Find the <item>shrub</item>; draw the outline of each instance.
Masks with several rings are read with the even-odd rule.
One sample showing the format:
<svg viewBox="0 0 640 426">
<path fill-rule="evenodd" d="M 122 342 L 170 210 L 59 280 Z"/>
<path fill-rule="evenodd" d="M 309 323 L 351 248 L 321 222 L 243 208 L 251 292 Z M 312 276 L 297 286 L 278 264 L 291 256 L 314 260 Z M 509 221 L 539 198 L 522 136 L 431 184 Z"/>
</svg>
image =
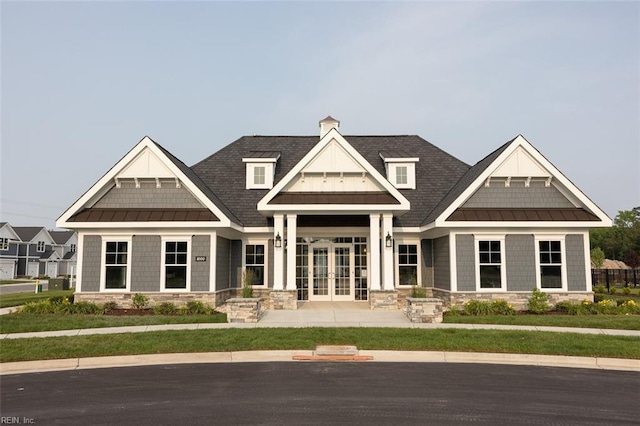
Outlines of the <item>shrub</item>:
<svg viewBox="0 0 640 426">
<path fill-rule="evenodd" d="M 457 316 L 464 314 L 456 304 L 452 304 L 447 312 L 448 315 Z"/>
<path fill-rule="evenodd" d="M 555 307 L 556 311 L 570 315 L 588 315 L 593 313 L 592 311 L 593 303 L 588 300 L 585 300 L 581 302 L 572 302 L 566 301 L 558 302 Z"/>
<path fill-rule="evenodd" d="M 132 298 L 132 304 L 133 308 L 138 309 L 143 309 L 147 307 L 149 302 L 149 301 L 148 297 L 140 293 L 136 293 Z"/>
<path fill-rule="evenodd" d="M 69 313 L 80 314 L 94 314 L 92 315 L 102 314 L 104 311 L 103 307 L 97 304 L 92 302 L 81 301 L 70 305 Z"/>
<path fill-rule="evenodd" d="M 617 292 L 617 288 L 613 286 L 611 286 L 609 290 L 610 295 L 611 294 L 615 294 Z"/>
<path fill-rule="evenodd" d="M 598 302 L 606 299 L 606 297 L 602 294 L 595 294 L 594 297 L 594 302 Z"/>
<path fill-rule="evenodd" d="M 536 314 L 541 314 L 546 312 L 550 310 L 551 306 L 549 303 L 549 295 L 536 288 L 532 291 L 532 296 L 528 300 L 527 304 L 529 312 Z"/>
<path fill-rule="evenodd" d="M 617 304 L 614 300 L 606 299 L 601 301 L 594 304 L 594 309 L 596 314 L 613 315 L 618 314 L 618 308 Z"/>
<path fill-rule="evenodd" d="M 411 297 L 414 298 L 426 298 L 426 290 L 424 287 L 420 287 L 416 285 L 415 284 L 412 288 Z"/>
<path fill-rule="evenodd" d="M 472 300 L 465 302 L 463 309 L 465 315 L 475 316 L 482 315 L 489 315 L 492 313 L 491 306 L 491 302 L 487 301 L 479 300 Z"/>
<path fill-rule="evenodd" d="M 492 314 L 499 315 L 515 315 L 515 310 L 511 304 L 506 301 L 502 300 L 494 300 L 491 304 L 491 310 Z"/>
<path fill-rule="evenodd" d="M 188 301 L 184 310 L 186 314 L 212 314 L 212 309 L 206 305 L 199 301 Z"/>
<path fill-rule="evenodd" d="M 634 300 L 631 299 L 624 302 L 620 305 L 618 306 L 619 312 L 619 313 L 628 315 L 629 314 L 640 314 L 640 305 Z"/>
<path fill-rule="evenodd" d="M 41 301 L 28 302 L 21 308 L 20 312 L 35 314 L 39 314 L 54 313 L 54 308 L 49 300 L 39 300 Z"/>
<path fill-rule="evenodd" d="M 154 306 L 153 309 L 154 314 L 161 315 L 172 315 L 177 314 L 178 310 L 174 303 L 170 302 L 164 302 Z"/>
<path fill-rule="evenodd" d="M 602 294 L 606 293 L 606 289 L 602 284 L 598 284 L 598 285 L 595 290 L 596 293 Z"/>
<path fill-rule="evenodd" d="M 625 286 L 622 290 L 623 294 L 626 295 L 630 295 L 631 291 L 630 287 L 627 286 L 629 285 Z"/>
<path fill-rule="evenodd" d="M 112 312 L 116 310 L 118 307 L 117 303 L 114 301 L 108 301 L 103 304 L 103 313 L 107 314 Z"/>
</svg>

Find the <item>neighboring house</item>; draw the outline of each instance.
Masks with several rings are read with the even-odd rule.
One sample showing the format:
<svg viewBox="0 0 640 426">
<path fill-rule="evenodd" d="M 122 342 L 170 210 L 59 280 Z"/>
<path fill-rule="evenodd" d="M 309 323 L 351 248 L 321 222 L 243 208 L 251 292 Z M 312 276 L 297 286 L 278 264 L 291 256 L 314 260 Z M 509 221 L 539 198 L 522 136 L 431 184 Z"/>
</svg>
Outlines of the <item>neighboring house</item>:
<svg viewBox="0 0 640 426">
<path fill-rule="evenodd" d="M 58 276 L 66 275 L 75 276 L 77 262 L 76 257 L 77 243 L 78 241 L 76 232 L 70 231 L 54 231 L 50 230 L 49 233 L 54 241 L 53 249 L 57 254 L 59 258 L 58 265 Z"/>
<path fill-rule="evenodd" d="M 320 122 L 320 136 L 245 136 L 190 167 L 146 136 L 58 219 L 57 226 L 78 231 L 78 265 L 76 298 L 83 300 L 129 300 L 134 293 L 144 293 L 154 300 L 201 300 L 216 304 L 239 292 L 244 271 L 250 271 L 255 292 L 269 300 L 289 300 L 283 304 L 295 309 L 296 301 L 367 301 L 374 308 L 388 307 L 409 294 L 413 285 L 423 286 L 447 303 L 458 303 L 473 299 L 505 299 L 522 305 L 534 287 L 546 291 L 556 300 L 592 298 L 589 255 L 589 228 L 611 226 L 611 219 L 520 134 L 471 167 L 417 136 L 342 136 L 338 130 L 339 122 L 329 117 Z"/>
<path fill-rule="evenodd" d="M 53 249 L 55 243 L 48 230 L 44 227 L 19 227 L 12 227 L 21 239 L 18 251 L 17 276 L 29 276 L 34 277 L 43 276 L 56 277 L 58 274 L 58 263 L 62 257 Z"/>
<path fill-rule="evenodd" d="M 5 222 L 0 222 L 0 279 L 12 279 L 16 276 L 18 257 L 18 250 L 20 238 L 10 224 Z"/>
</svg>

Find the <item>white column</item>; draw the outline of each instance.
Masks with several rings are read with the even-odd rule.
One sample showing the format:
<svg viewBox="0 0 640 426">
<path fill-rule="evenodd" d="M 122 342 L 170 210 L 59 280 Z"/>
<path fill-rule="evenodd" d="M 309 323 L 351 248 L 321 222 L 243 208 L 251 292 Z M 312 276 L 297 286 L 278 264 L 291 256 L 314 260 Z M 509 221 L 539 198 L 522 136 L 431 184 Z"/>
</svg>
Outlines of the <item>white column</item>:
<svg viewBox="0 0 640 426">
<path fill-rule="evenodd" d="M 278 214 L 274 216 L 274 232 L 273 236 L 274 242 L 274 262 L 273 266 L 274 270 L 274 290 L 284 290 L 284 214 Z M 280 237 L 282 242 L 281 247 L 276 247 L 275 242 L 278 236 Z"/>
<path fill-rule="evenodd" d="M 369 269 L 370 277 L 370 290 L 381 290 L 380 279 L 380 225 L 379 214 L 370 214 L 370 234 L 369 238 L 370 262 Z"/>
<path fill-rule="evenodd" d="M 76 276 L 74 284 L 76 293 L 80 293 L 82 291 L 81 287 L 83 259 L 84 255 L 84 232 L 78 232 L 78 240 L 76 248 Z M 100 256 L 104 256 L 102 252 Z M 16 273 L 17 271 L 17 263 L 16 265 Z"/>
<path fill-rule="evenodd" d="M 382 244 L 383 248 L 382 250 L 383 256 L 382 260 L 383 266 L 383 273 L 382 288 L 386 290 L 392 290 L 394 287 L 394 280 L 393 249 L 394 251 L 393 242 L 393 214 L 384 214 L 382 224 Z M 386 247 L 386 242 L 387 236 L 390 236 L 392 242 L 391 247 Z"/>
<path fill-rule="evenodd" d="M 210 261 L 209 280 L 209 292 L 215 292 L 217 288 L 217 283 L 216 281 L 217 277 L 216 273 L 217 267 L 217 232 L 213 232 L 209 235 L 210 239 L 210 250 L 209 257 Z"/>
<path fill-rule="evenodd" d="M 293 214 L 287 214 L 287 255 L 286 290 L 296 290 L 296 250 L 297 228 L 297 215 Z"/>
</svg>

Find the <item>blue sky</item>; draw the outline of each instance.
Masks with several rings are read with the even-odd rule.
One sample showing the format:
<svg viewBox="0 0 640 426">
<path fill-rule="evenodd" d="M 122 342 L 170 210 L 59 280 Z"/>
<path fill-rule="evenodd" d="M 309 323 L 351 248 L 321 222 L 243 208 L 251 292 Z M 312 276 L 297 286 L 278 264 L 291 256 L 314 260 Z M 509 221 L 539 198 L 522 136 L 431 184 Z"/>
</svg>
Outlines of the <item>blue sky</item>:
<svg viewBox="0 0 640 426">
<path fill-rule="evenodd" d="M 54 220 L 146 134 L 190 166 L 245 134 L 318 135 L 318 121 L 329 114 L 341 121 L 341 134 L 417 134 L 471 165 L 520 133 L 524 136 L 610 216 L 640 205 L 640 172 L 639 3 L 633 2 L 213 2 L 1 2 L 1 167 L 0 220 L 17 225 L 54 226 Z"/>
</svg>

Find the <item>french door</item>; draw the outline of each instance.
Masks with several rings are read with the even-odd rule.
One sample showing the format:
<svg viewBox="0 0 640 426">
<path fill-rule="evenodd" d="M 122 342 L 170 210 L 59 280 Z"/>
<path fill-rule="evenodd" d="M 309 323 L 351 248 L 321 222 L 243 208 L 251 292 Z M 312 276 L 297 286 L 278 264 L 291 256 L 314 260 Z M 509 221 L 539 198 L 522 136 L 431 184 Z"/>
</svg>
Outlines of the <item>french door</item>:
<svg viewBox="0 0 640 426">
<path fill-rule="evenodd" d="M 352 244 L 335 243 L 331 244 L 312 244 L 309 251 L 309 279 L 310 285 L 309 300 L 322 301 L 354 301 L 354 256 Z"/>
</svg>

